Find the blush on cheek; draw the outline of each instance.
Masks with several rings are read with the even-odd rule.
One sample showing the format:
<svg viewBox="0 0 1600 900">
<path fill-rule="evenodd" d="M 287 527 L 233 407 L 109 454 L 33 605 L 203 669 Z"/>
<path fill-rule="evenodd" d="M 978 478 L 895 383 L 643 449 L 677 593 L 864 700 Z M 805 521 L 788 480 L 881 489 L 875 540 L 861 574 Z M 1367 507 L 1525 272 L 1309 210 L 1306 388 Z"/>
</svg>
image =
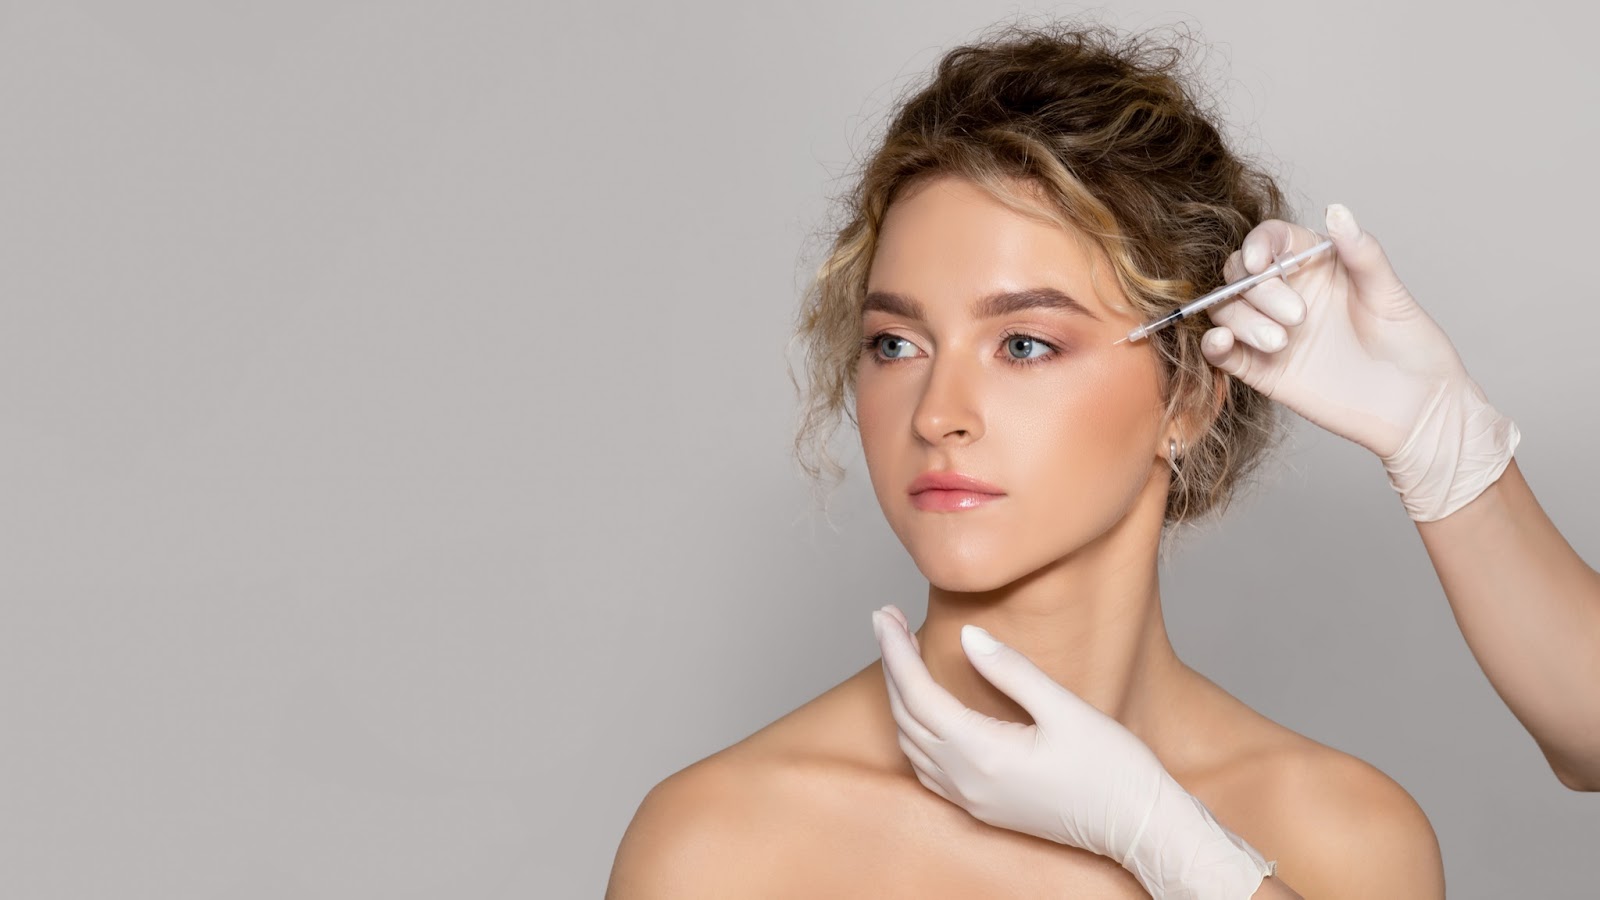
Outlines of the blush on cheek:
<svg viewBox="0 0 1600 900">
<path fill-rule="evenodd" d="M 1016 381 L 994 397 L 1010 414 L 1035 418 L 1068 420 L 1082 427 L 1117 430 L 1118 425 L 1139 420 L 1159 402 L 1154 381 L 1137 367 L 1113 364 L 1101 354 L 1082 359 L 1064 361 L 1054 365 L 1052 371 Z"/>
<path fill-rule="evenodd" d="M 1102 359 L 1062 372 L 1060 377 L 1040 378 L 1026 390 L 1009 395 L 999 418 L 990 418 L 991 427 L 1005 421 L 1004 430 L 1013 434 L 1014 453 L 1024 469 L 1042 478 L 1062 477 L 1072 482 L 1068 493 L 1094 489 L 1089 480 L 1104 479 L 1112 493 L 1120 495 L 1131 482 L 1135 490 L 1148 479 L 1148 465 L 1163 413 L 1154 373 L 1142 366 L 1117 365 Z"/>
</svg>

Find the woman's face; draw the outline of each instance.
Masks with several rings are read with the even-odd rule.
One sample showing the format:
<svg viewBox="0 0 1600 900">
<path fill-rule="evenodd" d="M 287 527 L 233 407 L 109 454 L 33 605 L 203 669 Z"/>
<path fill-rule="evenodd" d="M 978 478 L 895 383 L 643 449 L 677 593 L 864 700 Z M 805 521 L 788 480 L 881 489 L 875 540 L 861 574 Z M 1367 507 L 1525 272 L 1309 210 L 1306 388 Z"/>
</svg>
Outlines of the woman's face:
<svg viewBox="0 0 1600 900">
<path fill-rule="evenodd" d="M 1165 445 L 1156 356 L 1145 343 L 1112 345 L 1139 321 L 1110 310 L 1091 284 L 1089 253 L 1059 227 L 1022 216 L 963 178 L 941 177 L 896 200 L 888 210 L 870 272 L 862 335 L 866 343 L 857 362 L 856 414 L 870 479 L 889 524 L 931 583 L 950 591 L 981 591 L 1001 587 L 1073 553 L 1113 530 L 1137 505 L 1149 527 L 1143 541 L 1158 540 L 1166 487 L 1159 449 Z M 1004 495 L 976 498 L 955 493 L 910 495 L 913 481 L 932 469 L 964 474 L 992 485 Z M 1002 294 L 1045 291 L 1057 299 L 1043 306 Z M 1117 290 L 1108 261 L 1100 254 L 1100 285 Z"/>
</svg>

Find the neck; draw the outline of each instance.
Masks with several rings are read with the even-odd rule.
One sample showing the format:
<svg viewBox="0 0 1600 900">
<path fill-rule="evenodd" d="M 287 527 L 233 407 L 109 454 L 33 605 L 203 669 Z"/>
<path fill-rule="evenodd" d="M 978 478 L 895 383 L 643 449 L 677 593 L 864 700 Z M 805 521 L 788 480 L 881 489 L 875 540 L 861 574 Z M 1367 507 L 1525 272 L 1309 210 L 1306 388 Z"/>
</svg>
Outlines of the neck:
<svg viewBox="0 0 1600 900">
<path fill-rule="evenodd" d="M 1187 669 L 1173 651 L 1162 617 L 1154 546 L 1148 545 L 1131 555 L 1112 546 L 1092 545 L 1010 584 L 982 593 L 951 592 L 930 584 L 926 620 L 918 635 L 924 660 L 933 678 L 962 702 L 976 711 L 1005 720 L 1031 724 L 1034 719 L 1019 705 L 984 679 L 972 666 L 959 643 L 963 624 L 976 624 L 1025 655 L 1047 675 L 1117 721 L 1154 748 L 1159 742 L 1158 723 L 1171 721 L 1174 690 Z"/>
</svg>

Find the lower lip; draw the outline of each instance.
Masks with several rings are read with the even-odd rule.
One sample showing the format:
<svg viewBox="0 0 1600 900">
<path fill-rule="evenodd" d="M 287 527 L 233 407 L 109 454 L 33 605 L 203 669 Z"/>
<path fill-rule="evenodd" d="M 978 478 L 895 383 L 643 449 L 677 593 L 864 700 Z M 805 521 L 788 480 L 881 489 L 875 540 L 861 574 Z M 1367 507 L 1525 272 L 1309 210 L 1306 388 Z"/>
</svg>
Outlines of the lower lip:
<svg viewBox="0 0 1600 900">
<path fill-rule="evenodd" d="M 919 509 L 929 511 L 957 511 L 976 508 L 1005 496 L 998 494 L 991 494 L 962 490 L 927 490 L 911 495 L 911 503 Z"/>
</svg>

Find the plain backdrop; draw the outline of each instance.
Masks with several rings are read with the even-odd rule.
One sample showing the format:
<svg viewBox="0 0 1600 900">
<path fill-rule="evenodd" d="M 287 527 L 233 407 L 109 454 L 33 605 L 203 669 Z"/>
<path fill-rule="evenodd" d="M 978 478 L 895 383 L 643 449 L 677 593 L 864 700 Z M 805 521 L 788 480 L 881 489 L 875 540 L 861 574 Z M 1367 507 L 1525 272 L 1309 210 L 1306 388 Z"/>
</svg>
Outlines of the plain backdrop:
<svg viewBox="0 0 1600 900">
<path fill-rule="evenodd" d="M 880 515 L 848 425 L 835 444 L 850 473 L 824 520 L 789 453 L 798 408 L 785 357 L 800 289 L 820 259 L 813 236 L 897 97 L 916 85 L 942 53 L 998 21 L 1080 8 L 959 2 L 631 3 L 34 0 L 0 5 L 0 896 L 20 898 L 598 898 L 624 828 L 651 785 L 782 715 L 877 658 L 868 611 L 892 601 L 921 623 L 926 585 Z M 1181 7 L 1116 4 L 1096 16 L 1127 30 L 1186 23 L 1211 49 L 1198 60 L 1240 146 L 1274 167 L 1305 225 L 1341 201 L 1374 233 L 1495 404 L 1524 430 L 1517 460 L 1546 509 L 1580 553 L 1597 560 L 1595 387 L 1596 14 L 1591 6 L 1522 4 L 1479 18 L 1448 4 L 1264 4 L 1195 0 Z M 1454 897 L 1592 897 L 1600 798 L 1563 789 L 1470 658 L 1417 536 L 1374 457 L 1301 421 L 1257 488 L 1216 525 L 1189 536 L 1161 573 L 1170 633 L 1185 660 L 1276 721 L 1372 762 L 1406 787 L 1432 817 Z"/>
</svg>

